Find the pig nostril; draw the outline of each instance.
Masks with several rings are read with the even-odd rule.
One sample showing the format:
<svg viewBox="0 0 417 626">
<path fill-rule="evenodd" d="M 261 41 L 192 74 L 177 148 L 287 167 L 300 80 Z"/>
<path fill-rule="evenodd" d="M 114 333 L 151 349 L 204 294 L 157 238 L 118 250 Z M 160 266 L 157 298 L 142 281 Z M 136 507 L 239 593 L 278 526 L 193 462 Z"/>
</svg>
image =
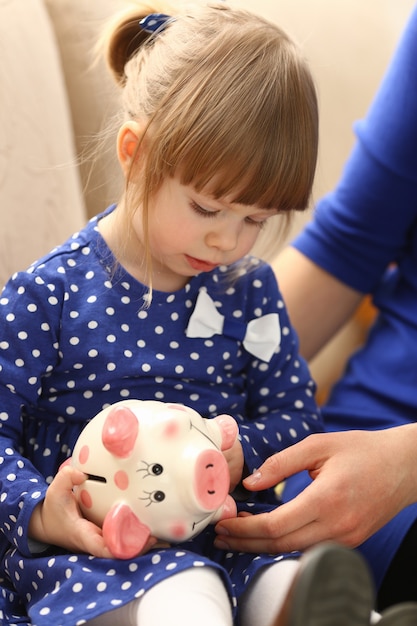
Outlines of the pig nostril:
<svg viewBox="0 0 417 626">
<path fill-rule="evenodd" d="M 212 463 L 206 464 L 206 469 L 210 469 L 214 468 L 214 464 Z M 210 495 L 214 495 L 216 492 L 215 490 L 211 490 L 207 489 L 207 493 Z"/>
<path fill-rule="evenodd" d="M 228 493 L 230 482 L 228 466 L 224 456 L 220 451 L 209 449 L 199 453 L 196 463 L 194 482 L 194 492 L 198 502 L 202 509 L 208 511 L 215 511 L 218 507 L 222 505 Z"/>
</svg>

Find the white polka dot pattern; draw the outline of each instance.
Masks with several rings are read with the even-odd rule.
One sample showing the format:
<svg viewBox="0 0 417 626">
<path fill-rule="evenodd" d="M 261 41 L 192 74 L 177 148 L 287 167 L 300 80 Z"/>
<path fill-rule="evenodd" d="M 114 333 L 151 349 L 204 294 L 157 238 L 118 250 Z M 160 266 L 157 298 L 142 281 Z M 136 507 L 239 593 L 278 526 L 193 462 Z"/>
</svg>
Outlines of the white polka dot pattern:
<svg viewBox="0 0 417 626">
<path fill-rule="evenodd" d="M 5 575 L 0 601 L 11 616 L 25 615 L 24 601 L 34 623 L 75 625 L 140 596 L 156 582 L 182 569 L 212 565 L 221 569 L 233 602 L 259 568 L 279 557 L 220 553 L 211 547 L 212 529 L 180 547 L 152 553 L 131 561 L 98 560 L 84 555 L 70 555 L 51 548 L 48 553 L 31 556 L 27 538 L 28 522 L 33 509 L 41 499 L 61 462 L 67 458 L 85 421 L 109 404 L 125 398 L 153 399 L 188 404 L 208 418 L 226 412 L 237 419 L 246 463 L 250 472 L 271 454 L 322 428 L 314 399 L 314 387 L 304 362 L 297 355 L 297 343 L 270 267 L 254 259 L 251 267 L 233 286 L 227 282 L 227 267 L 194 277 L 184 289 L 174 293 L 154 292 L 151 306 L 145 309 L 146 289 L 120 268 L 114 269 L 112 256 L 99 234 L 94 219 L 88 226 L 26 271 L 13 276 L 0 297 L 0 384 L 2 401 L 0 411 L 0 557 Z M 268 364 L 246 353 L 239 339 L 220 335 L 205 339 L 186 337 L 185 330 L 200 289 L 206 289 L 222 316 L 244 326 L 250 320 L 274 312 L 279 314 L 282 337 L 280 346 Z M 272 493 L 243 505 L 253 511 L 275 504 Z"/>
</svg>

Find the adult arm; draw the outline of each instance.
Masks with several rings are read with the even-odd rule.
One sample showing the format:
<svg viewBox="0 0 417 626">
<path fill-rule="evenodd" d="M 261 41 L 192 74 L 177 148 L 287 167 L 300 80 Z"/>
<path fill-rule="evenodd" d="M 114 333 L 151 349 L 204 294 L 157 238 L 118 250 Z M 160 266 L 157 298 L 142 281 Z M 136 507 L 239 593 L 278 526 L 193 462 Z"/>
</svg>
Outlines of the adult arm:
<svg viewBox="0 0 417 626">
<path fill-rule="evenodd" d="M 278 277 L 281 290 L 292 322 L 297 331 L 300 344 L 300 353 L 308 360 L 312 359 L 348 320 L 355 310 L 361 300 L 363 294 L 346 285 L 316 264 L 298 250 L 292 247 L 287 247 L 274 262 L 273 267 Z"/>
<path fill-rule="evenodd" d="M 243 482 L 247 489 L 265 489 L 308 466 L 313 482 L 292 501 L 277 507 L 273 512 L 221 521 L 216 527 L 219 537 L 216 541 L 219 547 L 252 552 L 278 552 L 304 549 L 326 540 L 338 541 L 350 547 L 356 547 L 368 538 L 405 507 L 417 501 L 417 464 L 415 456 L 415 443 L 417 435 L 417 424 L 409 424 L 385 430 L 375 431 L 353 431 L 312 435 L 295 445 L 272 456 L 251 476 Z"/>
</svg>

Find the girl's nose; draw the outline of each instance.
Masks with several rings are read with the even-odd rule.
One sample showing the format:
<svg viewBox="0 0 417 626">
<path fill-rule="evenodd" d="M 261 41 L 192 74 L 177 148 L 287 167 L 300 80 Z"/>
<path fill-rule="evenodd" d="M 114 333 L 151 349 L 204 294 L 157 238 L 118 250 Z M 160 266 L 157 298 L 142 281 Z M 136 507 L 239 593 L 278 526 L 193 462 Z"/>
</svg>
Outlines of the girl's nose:
<svg viewBox="0 0 417 626">
<path fill-rule="evenodd" d="M 223 228 L 220 227 L 215 230 L 210 231 L 206 236 L 206 242 L 208 246 L 227 252 L 236 249 L 239 239 L 240 229 L 237 225 L 233 226 L 227 226 L 225 224 Z"/>
</svg>

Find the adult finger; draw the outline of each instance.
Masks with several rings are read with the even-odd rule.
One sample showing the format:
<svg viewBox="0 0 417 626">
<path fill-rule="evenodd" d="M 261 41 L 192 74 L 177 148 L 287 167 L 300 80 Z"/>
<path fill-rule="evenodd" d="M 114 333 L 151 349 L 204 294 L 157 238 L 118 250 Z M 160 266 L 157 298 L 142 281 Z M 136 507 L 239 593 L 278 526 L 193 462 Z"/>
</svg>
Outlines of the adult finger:
<svg viewBox="0 0 417 626">
<path fill-rule="evenodd" d="M 322 463 L 322 459 L 317 457 L 316 448 L 317 450 L 319 442 L 316 438 L 322 435 L 310 435 L 309 437 L 271 456 L 252 474 L 245 478 L 243 482 L 245 487 L 250 490 L 262 490 L 274 486 L 290 476 L 304 470 L 312 471 L 316 469 L 317 465 Z"/>
<path fill-rule="evenodd" d="M 269 512 L 246 516 L 240 516 L 223 520 L 218 523 L 215 528 L 217 533 L 236 537 L 249 538 L 279 537 L 294 532 L 316 520 L 318 515 L 314 502 L 310 502 L 310 498 L 306 492 L 304 492 L 287 503 L 277 506 L 277 508 Z"/>
<path fill-rule="evenodd" d="M 278 537 L 239 537 L 220 535 L 216 537 L 215 542 L 216 547 L 225 550 L 258 553 L 268 553 L 272 554 L 281 553 L 286 553 L 296 551 L 302 551 L 312 546 L 321 541 L 331 539 L 316 522 L 313 522 L 292 533 Z"/>
</svg>

